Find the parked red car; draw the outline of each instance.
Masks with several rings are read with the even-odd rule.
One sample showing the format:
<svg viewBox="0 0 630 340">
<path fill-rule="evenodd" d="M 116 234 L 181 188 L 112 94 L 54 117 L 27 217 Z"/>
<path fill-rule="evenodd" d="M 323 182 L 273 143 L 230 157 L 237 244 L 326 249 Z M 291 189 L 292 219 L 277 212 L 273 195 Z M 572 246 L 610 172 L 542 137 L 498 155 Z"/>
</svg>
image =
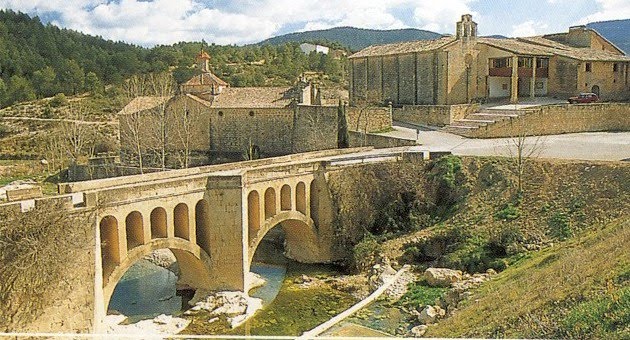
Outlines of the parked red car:
<svg viewBox="0 0 630 340">
<path fill-rule="evenodd" d="M 599 101 L 599 98 L 597 94 L 593 93 L 581 93 L 577 96 L 571 97 L 568 100 L 568 102 L 573 104 L 578 103 L 591 103 Z"/>
</svg>

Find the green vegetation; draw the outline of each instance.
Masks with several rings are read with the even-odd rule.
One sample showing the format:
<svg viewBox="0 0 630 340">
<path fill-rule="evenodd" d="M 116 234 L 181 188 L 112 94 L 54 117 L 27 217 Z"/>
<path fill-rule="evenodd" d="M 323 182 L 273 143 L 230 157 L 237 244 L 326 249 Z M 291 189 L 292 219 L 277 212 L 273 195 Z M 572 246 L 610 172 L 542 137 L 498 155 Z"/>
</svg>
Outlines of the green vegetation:
<svg viewBox="0 0 630 340">
<path fill-rule="evenodd" d="M 375 45 L 407 41 L 426 40 L 439 38 L 443 35 L 437 33 L 423 30 L 413 29 L 379 30 L 365 29 L 350 27 L 338 27 L 330 29 L 292 33 L 268 39 L 258 44 L 261 45 L 279 45 L 292 42 L 297 43 L 307 42 L 326 46 L 338 49 L 348 48 L 353 51 L 357 51 L 371 45 Z"/>
<path fill-rule="evenodd" d="M 427 335 L 435 337 L 498 337 L 521 338 L 579 338 L 620 339 L 630 337 L 630 291 L 628 287 L 630 280 L 630 254 L 627 250 L 630 246 L 630 230 L 627 218 L 620 218 L 601 229 L 582 233 L 579 238 L 571 239 L 553 247 L 529 254 L 513 264 L 493 280 L 488 282 L 476 291 L 474 296 L 454 316 L 443 321 L 437 326 L 430 329 Z"/>
<path fill-rule="evenodd" d="M 435 304 L 436 299 L 442 297 L 448 289 L 440 287 L 430 287 L 423 281 L 419 281 L 408 284 L 408 290 L 396 304 L 404 307 L 417 309 L 420 306 L 431 305 Z"/>
<path fill-rule="evenodd" d="M 1 10 L 0 18 L 0 107 L 5 107 L 13 104 L 52 96 L 56 94 L 75 95 L 86 91 L 101 96 L 112 85 L 118 85 L 133 75 L 164 72 L 171 69 L 178 83 L 186 81 L 198 71 L 194 66 L 195 57 L 203 47 L 211 56 L 211 66 L 214 72 L 233 86 L 269 86 L 293 84 L 303 71 L 321 72 L 325 82 L 342 85 L 344 76 L 345 57 L 338 59 L 319 53 L 303 54 L 295 42 L 274 46 L 228 46 L 208 45 L 204 43 L 180 43 L 169 46 L 159 46 L 149 49 L 120 42 L 115 42 L 50 25 L 43 25 L 37 17 L 31 18 L 27 15 L 9 10 Z"/>
<path fill-rule="evenodd" d="M 287 268 L 287 275 L 284 280 L 278 296 L 265 308 L 259 311 L 246 323 L 234 329 L 230 329 L 224 317 L 214 323 L 208 323 L 208 313 L 200 313 L 189 317 L 192 321 L 183 333 L 190 334 L 203 334 L 277 336 L 296 336 L 328 320 L 353 305 L 357 301 L 351 295 L 332 288 L 325 282 L 304 288 L 294 282 L 303 275 L 324 279 L 330 274 L 332 267 L 324 265 L 309 265 L 290 262 Z"/>
<path fill-rule="evenodd" d="M 380 243 L 378 241 L 372 234 L 367 234 L 359 243 L 354 246 L 352 254 L 353 258 L 354 267 L 360 271 L 364 271 L 369 269 L 376 260 L 381 251 Z"/>
<path fill-rule="evenodd" d="M 494 217 L 499 220 L 511 221 L 518 218 L 520 216 L 520 212 L 518 208 L 511 203 L 507 203 L 504 208 L 495 213 Z"/>
</svg>

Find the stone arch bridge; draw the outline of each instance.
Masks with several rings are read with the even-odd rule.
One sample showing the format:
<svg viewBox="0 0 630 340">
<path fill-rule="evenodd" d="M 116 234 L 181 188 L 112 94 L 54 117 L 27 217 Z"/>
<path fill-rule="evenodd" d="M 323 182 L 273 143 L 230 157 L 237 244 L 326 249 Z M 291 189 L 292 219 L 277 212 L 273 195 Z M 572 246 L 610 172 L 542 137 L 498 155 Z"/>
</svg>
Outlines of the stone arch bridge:
<svg viewBox="0 0 630 340">
<path fill-rule="evenodd" d="M 426 158 L 424 153 L 407 148 L 380 149 L 360 148 L 356 149 L 322 151 L 251 161 L 92 181 L 60 184 L 59 191 L 66 199 L 72 197 L 74 209 L 92 210 L 94 229 L 94 291 L 92 330 L 98 331 L 115 287 L 126 271 L 138 260 L 155 250 L 167 248 L 174 252 L 180 267 L 179 283 L 195 288 L 245 291 L 248 286 L 248 274 L 253 256 L 259 243 L 268 231 L 279 225 L 285 230 L 285 252 L 288 257 L 306 263 L 329 262 L 335 259 L 332 223 L 334 218 L 333 204 L 326 180 L 327 174 L 361 163 L 380 162 L 395 162 L 403 159 Z"/>
</svg>

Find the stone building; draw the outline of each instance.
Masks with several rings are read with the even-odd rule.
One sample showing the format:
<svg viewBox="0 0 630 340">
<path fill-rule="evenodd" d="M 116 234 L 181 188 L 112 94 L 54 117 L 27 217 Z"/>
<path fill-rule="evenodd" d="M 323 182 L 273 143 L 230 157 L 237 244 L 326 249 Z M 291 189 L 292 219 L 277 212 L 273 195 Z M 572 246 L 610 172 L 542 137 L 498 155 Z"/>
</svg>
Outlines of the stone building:
<svg viewBox="0 0 630 340">
<path fill-rule="evenodd" d="M 144 166 L 155 165 L 161 149 L 166 149 L 168 167 L 183 166 L 182 153 L 187 154 L 186 165 L 206 164 L 212 159 L 225 158 L 242 160 L 254 147 L 259 155 L 268 157 L 308 151 L 337 148 L 338 104 L 321 105 L 321 96 L 318 88 L 313 84 L 300 82 L 295 86 L 277 87 L 232 87 L 209 70 L 209 54 L 202 51 L 197 57 L 197 64 L 201 72 L 182 84 L 178 95 L 166 97 L 138 97 L 131 101 L 118 115 L 120 123 L 121 159 L 124 164 L 137 164 L 140 151 Z"/>
<path fill-rule="evenodd" d="M 517 102 L 519 97 L 530 97 L 545 96 L 564 98 L 583 92 L 594 92 L 599 94 L 603 100 L 621 100 L 630 98 L 629 74 L 630 59 L 618 48 L 595 31 L 582 26 L 571 27 L 568 33 L 564 33 L 522 38 L 503 39 L 478 37 L 477 25 L 470 15 L 463 15 L 456 27 L 456 34 L 435 40 L 415 41 L 368 47 L 350 56 L 350 104 L 356 105 L 362 102 L 380 103 L 391 102 L 395 105 L 442 105 L 459 104 L 499 98 L 509 98 L 511 102 Z"/>
</svg>

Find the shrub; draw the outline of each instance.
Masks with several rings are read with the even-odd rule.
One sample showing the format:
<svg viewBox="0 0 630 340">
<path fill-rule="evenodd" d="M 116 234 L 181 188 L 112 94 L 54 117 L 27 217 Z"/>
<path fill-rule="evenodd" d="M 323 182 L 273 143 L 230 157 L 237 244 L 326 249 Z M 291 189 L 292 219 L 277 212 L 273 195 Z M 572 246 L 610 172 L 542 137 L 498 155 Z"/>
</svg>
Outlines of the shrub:
<svg viewBox="0 0 630 340">
<path fill-rule="evenodd" d="M 436 162 L 431 163 L 429 177 L 433 182 L 435 189 L 435 202 L 436 208 L 435 215 L 440 216 L 449 214 L 454 208 L 466 195 L 466 189 L 464 188 L 461 158 L 454 156 L 445 156 L 440 158 Z"/>
<path fill-rule="evenodd" d="M 495 213 L 494 217 L 499 220 L 510 221 L 514 220 L 520 216 L 520 210 L 515 206 L 510 203 L 508 203 L 500 210 L 496 213 Z"/>
<path fill-rule="evenodd" d="M 53 97 L 50 101 L 50 106 L 54 107 L 58 107 L 67 105 L 68 103 L 68 101 L 64 93 L 59 93 Z"/>
<path fill-rule="evenodd" d="M 376 261 L 381 251 L 381 247 L 380 244 L 375 237 L 371 234 L 367 233 L 361 241 L 353 247 L 353 262 L 354 266 L 357 270 L 362 271 L 369 269 Z"/>
<path fill-rule="evenodd" d="M 3 124 L 0 124 L 0 138 L 3 138 L 11 135 L 14 131 L 12 128 Z"/>
<path fill-rule="evenodd" d="M 551 229 L 552 234 L 559 239 L 563 240 L 572 236 L 573 232 L 571 227 L 570 220 L 568 215 L 562 212 L 557 212 L 553 215 L 552 215 L 548 221 L 548 224 Z"/>
</svg>

